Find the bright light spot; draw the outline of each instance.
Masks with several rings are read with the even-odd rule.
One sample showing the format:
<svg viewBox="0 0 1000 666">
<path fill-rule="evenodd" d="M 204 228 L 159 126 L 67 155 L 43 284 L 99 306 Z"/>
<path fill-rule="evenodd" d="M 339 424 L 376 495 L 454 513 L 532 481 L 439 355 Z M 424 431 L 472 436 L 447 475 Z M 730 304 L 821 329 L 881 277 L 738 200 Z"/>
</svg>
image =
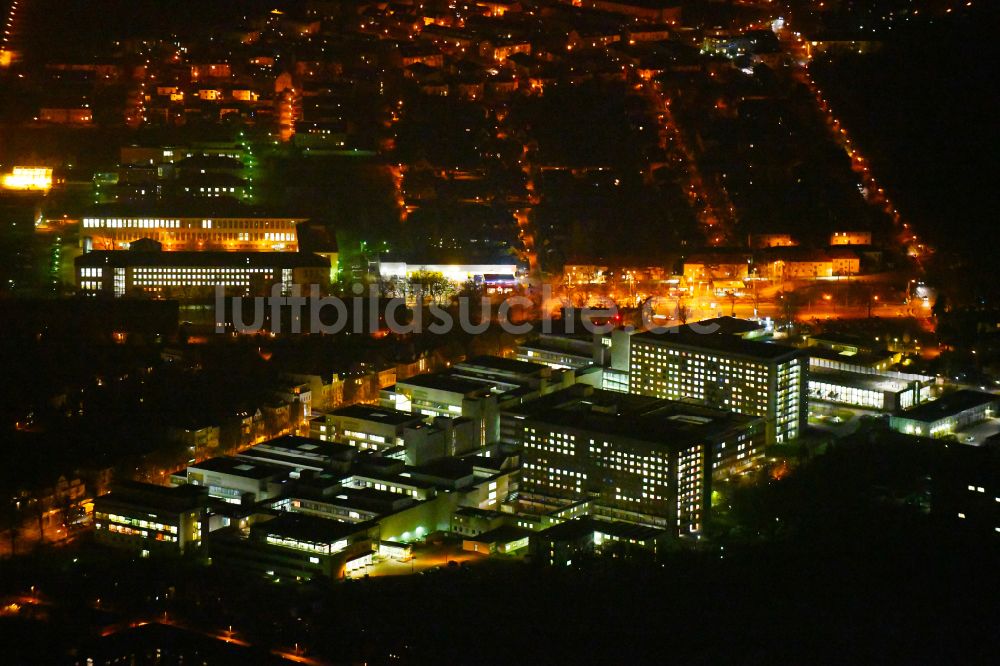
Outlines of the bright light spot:
<svg viewBox="0 0 1000 666">
<path fill-rule="evenodd" d="M 3 175 L 2 184 L 4 189 L 23 191 L 48 191 L 52 186 L 53 182 L 52 169 L 41 167 L 14 167 L 12 173 Z"/>
</svg>

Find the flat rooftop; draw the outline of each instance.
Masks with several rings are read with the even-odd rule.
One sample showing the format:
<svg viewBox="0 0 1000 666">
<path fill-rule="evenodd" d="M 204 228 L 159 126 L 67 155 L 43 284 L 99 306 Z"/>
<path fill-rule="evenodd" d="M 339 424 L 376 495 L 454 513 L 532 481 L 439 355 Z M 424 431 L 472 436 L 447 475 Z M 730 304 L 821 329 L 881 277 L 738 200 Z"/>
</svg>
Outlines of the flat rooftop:
<svg viewBox="0 0 1000 666">
<path fill-rule="evenodd" d="M 806 348 L 810 358 L 826 359 L 839 362 L 865 366 L 872 366 L 893 360 L 894 354 L 886 350 L 851 352 L 853 351 L 837 351 L 823 347 L 816 346 Z"/>
<path fill-rule="evenodd" d="M 764 326 L 760 322 L 729 316 L 722 316 L 697 322 L 697 325 L 703 327 L 712 327 L 716 328 L 718 334 L 725 335 L 743 336 L 747 334 L 763 330 Z"/>
<path fill-rule="evenodd" d="M 581 345 L 585 343 L 580 343 L 575 347 L 569 344 L 564 345 L 558 342 L 547 339 L 538 338 L 518 345 L 518 349 L 531 350 L 536 350 L 549 353 L 556 353 L 568 356 L 592 361 L 593 351 L 589 345 L 585 351 Z"/>
<path fill-rule="evenodd" d="M 379 490 L 372 488 L 343 488 L 334 495 L 321 501 L 340 506 L 359 506 L 371 508 L 373 504 L 383 503 L 388 504 L 393 504 L 401 502 L 414 502 L 413 498 L 403 494 Z"/>
<path fill-rule="evenodd" d="M 418 375 L 398 382 L 397 386 L 402 385 L 458 393 L 465 395 L 472 393 L 489 392 L 491 387 L 487 381 L 477 381 L 455 376 L 451 371 Z"/>
<path fill-rule="evenodd" d="M 217 218 L 304 220 L 304 218 L 276 213 L 259 207 L 249 206 L 238 201 L 223 198 L 211 199 L 189 197 L 168 204 L 162 203 L 157 204 L 118 202 L 93 205 L 81 217 L 103 219 L 124 217 L 146 219 L 209 218 L 213 217 Z"/>
<path fill-rule="evenodd" d="M 251 447 L 247 452 L 261 451 L 266 452 L 285 452 L 306 457 L 322 457 L 339 458 L 352 457 L 355 451 L 354 447 L 346 444 L 334 443 L 312 438 L 293 435 L 284 435 Z"/>
<path fill-rule="evenodd" d="M 809 381 L 817 381 L 867 390 L 898 393 L 910 387 L 911 383 L 878 375 L 868 374 L 819 367 L 810 369 L 809 376 Z"/>
<path fill-rule="evenodd" d="M 857 334 L 836 332 L 832 332 L 819 333 L 811 335 L 809 339 L 818 343 L 823 343 L 839 345 L 846 345 L 855 346 L 863 348 L 877 348 L 880 346 L 873 340 Z"/>
<path fill-rule="evenodd" d="M 317 517 L 300 513 L 282 512 L 274 519 L 255 524 L 251 529 L 265 534 L 291 538 L 301 541 L 330 544 L 339 540 L 345 539 L 366 529 L 363 523 L 350 523 Z"/>
<path fill-rule="evenodd" d="M 251 479 L 261 480 L 289 473 L 287 469 L 265 463 L 251 462 L 235 457 L 219 457 L 210 459 L 188 466 L 188 470 L 203 471 L 213 472 Z"/>
<path fill-rule="evenodd" d="M 122 250 L 116 251 L 98 250 L 81 255 L 75 259 L 75 266 L 80 267 L 167 267 L 190 268 L 241 268 L 245 267 L 282 268 L 329 267 L 329 261 L 315 254 L 300 252 L 251 252 L 207 251 L 156 251 Z"/>
<path fill-rule="evenodd" d="M 604 434 L 621 436 L 654 444 L 680 445 L 722 437 L 736 429 L 742 429 L 755 422 L 762 422 L 760 418 L 710 408 L 686 401 L 676 401 L 576 386 L 556 392 L 525 404 L 506 410 L 508 414 L 538 423 Z"/>
<path fill-rule="evenodd" d="M 333 416 L 383 423 L 389 425 L 405 425 L 417 421 L 422 421 L 423 417 L 418 414 L 394 409 L 367 405 L 356 404 L 336 409 L 328 413 Z"/>
<path fill-rule="evenodd" d="M 477 518 L 490 519 L 502 518 L 508 514 L 498 511 L 475 508 L 476 507 L 459 507 L 454 511 L 454 515 L 458 515 Z"/>
<path fill-rule="evenodd" d="M 154 510 L 173 512 L 179 512 L 189 510 L 207 502 L 207 489 L 203 487 L 190 485 L 170 486 L 162 486 L 132 481 L 114 483 L 111 494 L 100 497 L 97 501 L 102 503 L 106 502 L 124 505 L 134 505 L 138 508 L 150 508 Z"/>
<path fill-rule="evenodd" d="M 522 539 L 529 538 L 536 534 L 532 530 L 513 525 L 502 525 L 494 529 L 482 533 L 476 536 L 464 537 L 464 540 L 469 541 L 488 544 L 499 543 L 508 543 Z"/>
<path fill-rule="evenodd" d="M 994 403 L 1000 402 L 1000 396 L 967 389 L 963 389 L 946 394 L 937 400 L 923 404 L 906 411 L 899 415 L 899 418 L 930 423 L 959 414 L 965 411 Z"/>
<path fill-rule="evenodd" d="M 548 371 L 549 367 L 541 364 L 496 356 L 483 355 L 469 359 L 456 365 L 457 368 L 470 370 L 480 368 L 512 374 L 535 375 Z"/>
<path fill-rule="evenodd" d="M 795 348 L 774 343 L 744 339 L 738 334 L 727 334 L 725 325 L 719 324 L 716 319 L 707 321 L 639 333 L 633 336 L 633 345 L 637 342 L 647 342 L 669 346 L 680 346 L 695 350 L 709 350 L 761 361 L 770 361 L 794 357 L 804 352 Z"/>
<path fill-rule="evenodd" d="M 665 530 L 658 528 L 617 521 L 598 520 L 588 516 L 571 520 L 552 526 L 539 534 L 539 538 L 548 538 L 556 540 L 578 539 L 594 533 L 599 532 L 620 538 L 642 540 L 660 537 L 666 534 Z"/>
<path fill-rule="evenodd" d="M 407 472 L 402 472 L 397 474 L 387 473 L 367 473 L 359 471 L 353 473 L 349 478 L 357 478 L 394 484 L 421 489 L 432 489 L 436 487 L 433 483 L 420 480 L 409 476 Z"/>
<path fill-rule="evenodd" d="M 467 460 L 456 458 L 445 457 L 434 460 L 427 463 L 410 469 L 413 473 L 428 477 L 452 480 L 458 480 L 464 478 L 474 476 L 474 467 L 473 463 Z"/>
</svg>

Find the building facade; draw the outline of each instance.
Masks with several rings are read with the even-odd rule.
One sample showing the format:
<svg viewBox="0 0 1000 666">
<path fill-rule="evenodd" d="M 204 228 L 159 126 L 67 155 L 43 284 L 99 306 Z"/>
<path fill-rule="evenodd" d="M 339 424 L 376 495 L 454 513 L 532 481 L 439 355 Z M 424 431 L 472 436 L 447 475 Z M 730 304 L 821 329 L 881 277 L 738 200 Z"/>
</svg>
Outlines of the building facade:
<svg viewBox="0 0 1000 666">
<path fill-rule="evenodd" d="M 82 295 L 91 296 L 104 295 L 118 298 L 126 296 L 184 299 L 215 296 L 217 286 L 223 288 L 227 295 L 268 295 L 279 284 L 283 295 L 290 295 L 295 285 L 307 287 L 314 284 L 323 287 L 329 284 L 330 266 L 327 260 L 317 255 L 305 253 L 263 252 L 165 252 L 143 246 L 143 250 L 89 252 L 75 259 L 77 292 Z"/>
<path fill-rule="evenodd" d="M 85 250 L 117 250 L 128 249 L 131 243 L 142 238 L 150 238 L 163 244 L 164 249 L 169 251 L 190 250 L 296 252 L 299 248 L 296 226 L 305 219 L 257 215 L 247 212 L 238 217 L 155 215 L 104 213 L 85 216 L 80 221 L 80 236 Z"/>
<path fill-rule="evenodd" d="M 509 411 L 520 428 L 522 459 L 521 495 L 573 499 L 596 496 L 597 511 L 615 519 L 654 525 L 685 535 L 700 533 L 709 504 L 713 460 L 731 459 L 740 454 L 739 463 L 747 463 L 762 451 L 763 429 L 760 420 L 658 399 L 598 390 L 580 385 L 521 406 Z"/>
<path fill-rule="evenodd" d="M 202 520 L 208 500 L 207 489 L 190 486 L 172 488 L 141 483 L 130 482 L 117 485 L 110 494 L 96 498 L 94 506 L 95 539 L 100 543 L 134 551 L 144 557 L 154 554 L 181 554 L 202 544 Z"/>
<path fill-rule="evenodd" d="M 934 401 L 925 403 L 890 417 L 890 427 L 897 432 L 913 435 L 938 438 L 947 436 L 996 416 L 1000 407 L 1000 396 L 967 389 L 962 389 L 945 395 Z"/>
<path fill-rule="evenodd" d="M 808 361 L 800 350 L 720 332 L 709 321 L 639 334 L 632 337 L 630 355 L 630 389 L 631 393 L 675 400 L 692 400 L 709 407 L 764 418 L 767 425 L 767 443 L 781 443 L 796 439 L 805 427 L 807 412 L 806 400 Z"/>
</svg>

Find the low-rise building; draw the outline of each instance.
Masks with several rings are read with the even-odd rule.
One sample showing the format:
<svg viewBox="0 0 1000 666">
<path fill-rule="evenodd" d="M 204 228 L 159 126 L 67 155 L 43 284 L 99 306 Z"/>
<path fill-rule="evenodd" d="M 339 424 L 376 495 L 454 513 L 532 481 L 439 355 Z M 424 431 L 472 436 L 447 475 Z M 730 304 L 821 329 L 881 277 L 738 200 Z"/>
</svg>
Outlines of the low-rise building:
<svg viewBox="0 0 1000 666">
<path fill-rule="evenodd" d="M 439 458 L 478 447 L 479 433 L 475 422 L 467 418 L 444 416 L 430 417 L 424 414 L 402 411 L 387 407 L 377 407 L 366 405 L 353 405 L 314 417 L 310 422 L 311 434 L 324 441 L 338 441 L 356 448 L 360 451 L 373 451 L 385 456 L 402 460 L 408 465 L 420 465 Z"/>
<path fill-rule="evenodd" d="M 216 531 L 211 534 L 210 551 L 213 561 L 223 566 L 255 573 L 276 580 L 308 580 L 316 578 L 336 579 L 351 576 L 372 563 L 372 556 L 378 543 L 377 526 L 371 523 L 350 523 L 291 512 L 283 512 L 271 519 L 257 521 L 250 529 L 249 540 L 231 528 Z"/>
<path fill-rule="evenodd" d="M 762 275 L 773 280 L 810 280 L 860 274 L 860 256 L 851 249 L 844 247 L 837 247 L 826 250 L 818 249 L 774 247 L 770 249 L 765 255 L 760 257 L 759 265 L 762 269 Z"/>
<path fill-rule="evenodd" d="M 456 285 L 462 285 L 470 281 L 483 283 L 487 276 L 505 276 L 516 281 L 520 274 L 520 266 L 516 260 L 510 259 L 509 261 L 486 264 L 445 264 L 431 263 L 423 264 L 399 262 L 379 262 L 378 267 L 379 273 L 383 279 L 407 279 L 419 274 L 440 274 L 445 279 Z"/>
<path fill-rule="evenodd" d="M 607 355 L 603 346 L 596 347 L 592 335 L 583 337 L 560 336 L 543 334 L 536 338 L 521 344 L 516 348 L 514 358 L 521 361 L 545 365 L 551 368 L 579 370 L 595 366 L 604 366 Z"/>
<path fill-rule="evenodd" d="M 509 515 L 500 511 L 480 509 L 472 507 L 460 507 L 453 513 L 451 520 L 450 533 L 463 537 L 474 537 L 497 528 L 507 523 Z"/>
<path fill-rule="evenodd" d="M 1000 396 L 967 389 L 962 389 L 945 395 L 934 401 L 925 403 L 896 415 L 890 416 L 890 427 L 900 433 L 932 437 L 943 437 L 996 416 L 1000 402 Z"/>
<path fill-rule="evenodd" d="M 234 504 L 249 505 L 260 501 L 277 497 L 281 494 L 289 478 L 290 471 L 287 467 L 232 457 L 221 457 L 210 459 L 191 465 L 183 472 L 173 478 L 174 483 L 206 487 L 210 496 Z"/>
<path fill-rule="evenodd" d="M 883 372 L 879 373 L 863 373 L 814 366 L 810 368 L 808 384 L 808 397 L 810 402 L 825 402 L 887 412 L 907 409 L 923 401 L 929 393 L 929 385 L 918 379 L 910 380 L 900 373 Z"/>
<path fill-rule="evenodd" d="M 286 435 L 254 446 L 240 453 L 237 457 L 252 462 L 259 462 L 267 465 L 291 468 L 291 476 L 301 475 L 304 471 L 316 473 L 331 472 L 348 473 L 355 456 L 356 450 L 353 446 L 291 435 Z"/>
<path fill-rule="evenodd" d="M 202 522 L 208 502 L 207 489 L 193 486 L 167 487 L 128 481 L 114 486 L 111 493 L 95 499 L 94 508 L 95 539 L 100 543 L 131 550 L 142 556 L 157 554 L 180 554 L 202 545 Z"/>
<path fill-rule="evenodd" d="M 404 432 L 406 427 L 423 424 L 426 416 L 387 407 L 377 407 L 359 404 L 340 408 L 325 414 L 317 415 L 310 423 L 310 432 L 314 436 L 325 441 L 346 443 L 360 450 L 371 450 L 383 452 L 391 448 L 404 445 Z"/>
<path fill-rule="evenodd" d="M 748 277 L 751 258 L 749 254 L 718 253 L 720 254 L 695 254 L 684 260 L 683 271 L 684 278 L 689 284 L 696 283 L 710 283 L 716 281 L 723 281 L 744 280 Z"/>
<path fill-rule="evenodd" d="M 478 535 L 463 538 L 463 550 L 485 554 L 514 554 L 518 552 L 526 552 L 529 546 L 530 538 L 534 535 L 534 531 L 513 525 L 503 525 Z"/>
<path fill-rule="evenodd" d="M 458 376 L 450 372 L 419 375 L 402 381 L 393 386 L 380 392 L 380 401 L 383 406 L 428 417 L 447 416 L 453 418 L 462 417 L 473 420 L 479 426 L 476 439 L 469 448 L 456 453 L 463 453 L 499 440 L 499 416 L 498 399 L 489 383 Z"/>
<path fill-rule="evenodd" d="M 534 561 L 552 566 L 571 566 L 576 562 L 598 555 L 626 556 L 637 550 L 645 551 L 653 555 L 670 539 L 668 530 L 616 521 L 597 520 L 591 517 L 580 517 L 551 527 L 531 537 L 531 548 Z"/>
<path fill-rule="evenodd" d="M 505 422 L 500 417 L 500 410 L 574 384 L 575 372 L 567 369 L 558 370 L 544 364 L 494 356 L 480 356 L 457 364 L 448 371 L 411 377 L 381 392 L 380 401 L 382 405 L 434 417 L 464 418 L 476 423 L 479 431 L 472 441 L 456 440 L 455 451 L 449 455 L 460 455 L 491 443 L 509 440 Z"/>
<path fill-rule="evenodd" d="M 872 233 L 869 231 L 839 231 L 831 234 L 830 241 L 830 246 L 848 246 L 852 245 L 863 246 L 868 246 L 872 245 Z"/>
<path fill-rule="evenodd" d="M 779 233 L 773 233 L 769 234 L 755 234 L 751 236 L 751 244 L 754 249 L 763 249 L 775 247 L 793 247 L 798 245 L 798 243 L 791 234 Z"/>
</svg>

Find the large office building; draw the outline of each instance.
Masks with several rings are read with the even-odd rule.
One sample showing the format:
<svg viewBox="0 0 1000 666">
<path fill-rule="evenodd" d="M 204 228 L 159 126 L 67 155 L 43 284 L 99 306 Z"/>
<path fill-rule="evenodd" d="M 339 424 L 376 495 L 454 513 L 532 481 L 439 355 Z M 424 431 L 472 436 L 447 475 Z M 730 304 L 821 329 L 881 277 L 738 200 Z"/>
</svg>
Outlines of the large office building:
<svg viewBox="0 0 1000 666">
<path fill-rule="evenodd" d="M 710 407 L 765 418 L 768 443 L 781 443 L 796 439 L 804 430 L 807 414 L 806 399 L 808 360 L 800 350 L 747 337 L 758 327 L 738 327 L 739 320 L 722 318 L 632 335 L 630 350 L 630 393 L 677 400 L 693 400 Z"/>
<path fill-rule="evenodd" d="M 283 295 L 290 295 L 295 285 L 306 287 L 315 284 L 322 287 L 329 284 L 330 265 L 327 259 L 311 253 L 190 251 L 164 252 L 156 242 L 146 240 L 127 251 L 94 251 L 82 255 L 75 260 L 78 293 L 89 296 L 104 295 L 119 297 L 134 295 L 146 297 L 187 299 L 214 295 L 217 287 L 222 287 L 227 295 L 248 296 L 269 296 L 275 285 L 280 285 Z"/>
<path fill-rule="evenodd" d="M 247 206 L 218 204 L 208 205 L 201 203 L 174 209 L 153 210 L 149 207 L 110 204 L 96 208 L 80 219 L 80 239 L 84 250 L 127 250 L 135 240 L 149 238 L 160 242 L 167 251 L 195 251 L 204 250 L 258 252 L 295 252 L 299 250 L 297 226 L 306 219 L 283 216 L 275 216 Z"/>
<path fill-rule="evenodd" d="M 599 390 L 581 384 L 508 410 L 520 429 L 520 442 L 523 447 L 520 491 L 523 497 L 551 497 L 569 499 L 595 496 L 596 511 L 612 518 L 660 526 L 682 535 L 700 533 L 708 506 L 714 464 L 747 464 L 763 450 L 763 423 L 761 419 L 656 398 Z"/>
</svg>

